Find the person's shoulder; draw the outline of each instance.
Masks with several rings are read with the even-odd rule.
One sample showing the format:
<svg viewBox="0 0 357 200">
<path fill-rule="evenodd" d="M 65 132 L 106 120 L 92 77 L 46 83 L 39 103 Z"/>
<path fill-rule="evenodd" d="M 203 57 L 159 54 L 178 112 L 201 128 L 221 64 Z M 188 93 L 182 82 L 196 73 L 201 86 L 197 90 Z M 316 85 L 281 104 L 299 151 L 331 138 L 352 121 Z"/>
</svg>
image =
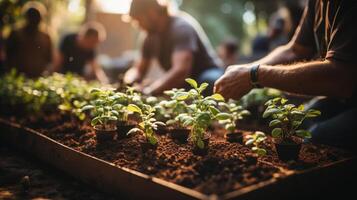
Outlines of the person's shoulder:
<svg viewBox="0 0 357 200">
<path fill-rule="evenodd" d="M 184 27 L 191 28 L 193 29 L 196 23 L 198 23 L 192 16 L 187 13 L 181 11 L 177 13 L 176 14 L 171 16 L 173 20 L 173 27 L 180 28 Z"/>
<path fill-rule="evenodd" d="M 196 27 L 198 22 L 191 16 L 189 14 L 182 12 L 179 13 L 172 16 L 172 32 L 175 34 L 184 34 L 186 33 L 191 34 L 195 32 L 196 32 Z"/>
</svg>

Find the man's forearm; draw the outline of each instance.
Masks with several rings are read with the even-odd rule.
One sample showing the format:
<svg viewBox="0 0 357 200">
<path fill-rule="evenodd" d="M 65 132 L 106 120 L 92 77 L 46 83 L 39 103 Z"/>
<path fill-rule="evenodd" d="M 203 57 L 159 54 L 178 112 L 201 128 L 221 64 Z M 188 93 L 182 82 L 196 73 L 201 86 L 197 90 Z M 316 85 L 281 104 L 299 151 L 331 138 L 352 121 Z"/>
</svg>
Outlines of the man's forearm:
<svg viewBox="0 0 357 200">
<path fill-rule="evenodd" d="M 350 97 L 355 89 L 355 82 L 354 78 L 356 71 L 352 66 L 343 66 L 343 65 L 328 61 L 317 61 L 315 62 L 310 62 L 291 65 L 288 67 L 281 65 L 278 66 L 262 65 L 259 70 L 258 74 L 260 83 L 266 87 L 270 87 L 293 93 L 320 96 L 343 97 Z"/>
</svg>

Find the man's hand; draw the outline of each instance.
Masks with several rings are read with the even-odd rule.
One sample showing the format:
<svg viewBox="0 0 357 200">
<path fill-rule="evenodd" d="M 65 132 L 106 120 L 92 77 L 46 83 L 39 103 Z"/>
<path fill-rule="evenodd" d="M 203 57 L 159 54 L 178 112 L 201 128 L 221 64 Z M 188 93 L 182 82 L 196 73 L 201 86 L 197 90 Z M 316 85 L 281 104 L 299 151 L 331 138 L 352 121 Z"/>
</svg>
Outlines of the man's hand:
<svg viewBox="0 0 357 200">
<path fill-rule="evenodd" d="M 227 69 L 223 76 L 218 79 L 215 83 L 214 90 L 215 93 L 219 93 L 227 99 L 231 98 L 234 99 L 239 99 L 246 94 L 253 88 L 250 81 L 250 67 L 245 65 L 235 65 L 227 68 Z"/>
</svg>

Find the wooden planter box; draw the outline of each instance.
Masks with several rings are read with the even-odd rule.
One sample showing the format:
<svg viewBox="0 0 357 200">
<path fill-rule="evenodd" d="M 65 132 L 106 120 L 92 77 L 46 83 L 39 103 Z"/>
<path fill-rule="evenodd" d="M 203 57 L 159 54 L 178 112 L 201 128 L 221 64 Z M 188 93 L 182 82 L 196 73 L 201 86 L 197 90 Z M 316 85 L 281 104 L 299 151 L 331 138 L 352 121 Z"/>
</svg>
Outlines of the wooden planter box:
<svg viewBox="0 0 357 200">
<path fill-rule="evenodd" d="M 144 174 L 130 169 L 124 168 L 72 149 L 55 141 L 36 131 L 8 121 L 0 118 L 0 143 L 7 144 L 31 155 L 61 171 L 70 175 L 77 179 L 102 191 L 122 198 L 131 199 L 153 199 L 188 200 L 199 199 L 203 200 L 234 199 L 258 199 L 290 197 L 296 197 L 296 194 L 304 195 L 308 195 L 312 192 L 321 190 L 326 195 L 331 188 L 335 191 L 340 188 L 345 187 L 343 183 L 347 184 L 355 177 L 357 168 L 356 159 L 350 158 L 333 163 L 325 166 L 297 172 L 278 168 L 282 176 L 279 178 L 273 178 L 269 180 L 237 190 L 221 196 L 213 195 L 206 195 L 191 189 L 153 177 Z"/>
</svg>

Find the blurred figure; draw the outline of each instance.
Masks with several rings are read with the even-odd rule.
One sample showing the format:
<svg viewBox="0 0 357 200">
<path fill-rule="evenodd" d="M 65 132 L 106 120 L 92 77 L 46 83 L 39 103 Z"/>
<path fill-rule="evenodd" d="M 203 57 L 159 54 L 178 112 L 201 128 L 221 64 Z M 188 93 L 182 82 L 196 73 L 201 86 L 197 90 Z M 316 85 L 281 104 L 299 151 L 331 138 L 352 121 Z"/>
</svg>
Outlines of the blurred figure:
<svg viewBox="0 0 357 200">
<path fill-rule="evenodd" d="M 133 0 L 130 9 L 130 16 L 147 34 L 142 47 L 142 55 L 137 64 L 128 71 L 124 77 L 124 81 L 129 84 L 138 83 L 137 88 L 147 94 L 159 94 L 168 89 L 177 88 L 186 86 L 185 82 L 185 78 L 191 77 L 201 82 L 209 82 L 211 87 L 205 90 L 211 94 L 214 81 L 220 77 L 223 73 L 223 69 L 218 67 L 222 65 L 202 28 L 197 21 L 187 14 L 181 12 L 174 15 L 168 12 L 168 7 L 156 0 Z M 150 83 L 143 80 L 150 66 L 151 62 L 154 58 L 158 59 L 161 67 L 167 71 L 161 78 Z"/>
<path fill-rule="evenodd" d="M 231 65 L 236 64 L 237 64 L 239 57 L 239 44 L 237 40 L 233 38 L 231 38 L 223 41 L 219 46 L 217 52 L 218 50 L 218 55 L 222 61 L 224 65 L 225 68 Z"/>
<path fill-rule="evenodd" d="M 46 9 L 41 3 L 37 2 L 30 1 L 24 5 L 23 9 L 23 13 L 26 21 L 25 26 L 17 30 L 12 31 L 9 37 L 6 42 L 6 64 L 7 68 L 16 68 L 19 72 L 23 73 L 27 76 L 33 78 L 41 76 L 44 71 L 48 68 L 52 60 L 52 45 L 50 37 L 47 33 L 40 30 L 40 26 L 42 20 L 46 14 Z"/>
<path fill-rule="evenodd" d="M 55 60 L 54 67 L 53 71 L 58 72 L 64 73 L 71 72 L 83 76 L 87 79 L 92 79 L 96 78 L 103 83 L 109 83 L 108 79 L 103 70 L 97 62 L 96 57 L 96 50 L 100 42 L 104 41 L 106 37 L 106 32 L 103 26 L 96 22 L 90 22 L 83 25 L 78 33 L 73 33 L 65 36 L 62 40 L 60 44 L 59 50 L 56 55 Z"/>
<path fill-rule="evenodd" d="M 252 48 L 253 60 L 259 59 L 263 57 L 269 53 L 269 52 L 277 47 L 285 44 L 289 41 L 287 35 L 285 31 L 285 19 L 277 13 L 276 13 L 271 16 L 268 31 L 266 35 L 260 35 L 256 37 L 253 41 Z"/>
</svg>

